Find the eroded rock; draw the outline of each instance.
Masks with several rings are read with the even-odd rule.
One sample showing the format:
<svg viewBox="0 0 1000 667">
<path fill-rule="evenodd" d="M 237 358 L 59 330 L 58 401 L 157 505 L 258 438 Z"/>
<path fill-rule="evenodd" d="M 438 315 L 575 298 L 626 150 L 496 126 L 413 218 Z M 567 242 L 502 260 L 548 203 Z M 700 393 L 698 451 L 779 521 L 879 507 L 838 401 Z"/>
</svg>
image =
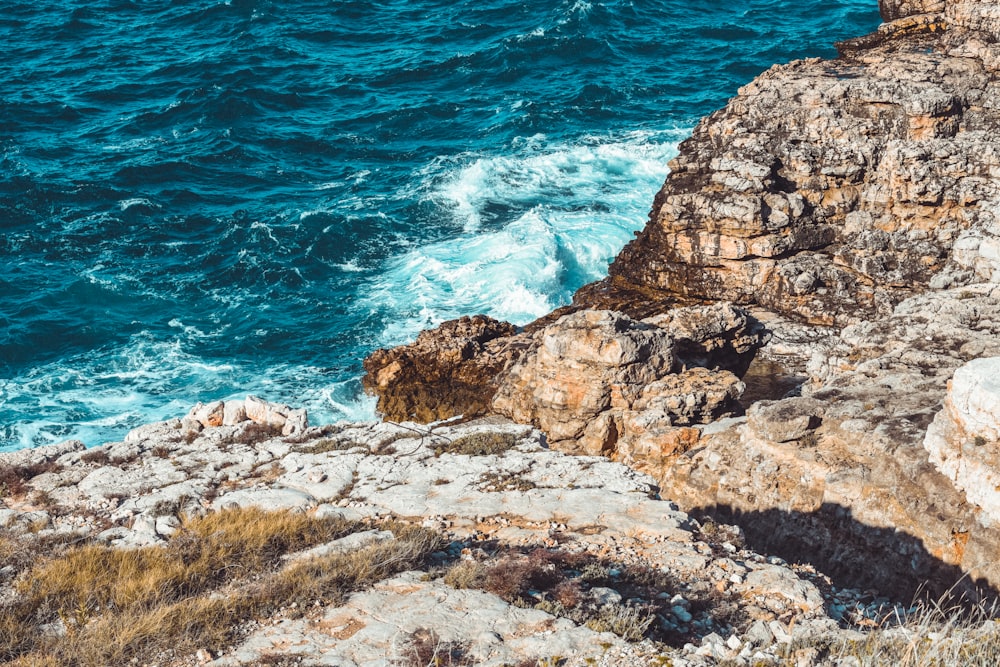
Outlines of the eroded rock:
<svg viewBox="0 0 1000 667">
<path fill-rule="evenodd" d="M 705 422 L 732 412 L 743 386 L 731 372 L 697 368 L 685 371 L 678 355 L 678 343 L 669 327 L 676 321 L 688 346 L 709 354 L 727 346 L 711 337 L 730 330 L 729 324 L 695 312 L 640 323 L 614 311 L 583 310 L 563 317 L 537 334 L 537 345 L 506 373 L 492 404 L 492 409 L 521 423 L 533 424 L 545 432 L 554 448 L 591 454 L 613 454 L 621 441 L 626 443 L 637 437 L 645 437 L 655 428 L 650 420 L 666 426 Z M 693 336 L 707 341 L 702 348 L 685 336 Z M 748 341 L 745 352 L 754 348 Z"/>
<path fill-rule="evenodd" d="M 447 322 L 435 329 L 422 332 L 414 343 L 391 349 L 374 351 L 364 362 L 366 374 L 363 380 L 366 389 L 379 397 L 377 409 L 385 418 L 399 421 L 414 420 L 427 423 L 460 415 L 473 416 L 485 412 L 498 386 L 497 375 L 518 355 L 518 348 L 509 341 L 518 331 L 513 325 L 484 316 L 475 316 Z"/>
<path fill-rule="evenodd" d="M 658 290 L 675 298 L 722 299 L 761 306 L 823 324 L 841 324 L 889 312 L 897 302 L 930 285 L 957 286 L 978 282 L 996 271 L 998 184 L 994 176 L 998 156 L 990 137 L 1000 121 L 997 99 L 996 4 L 980 2 L 899 1 L 882 2 L 883 15 L 890 20 L 874 35 L 840 45 L 844 57 L 834 61 L 813 59 L 774 67 L 743 88 L 727 107 L 702 121 L 671 164 L 671 173 L 655 200 L 648 227 L 624 249 L 609 270 L 614 279 L 637 290 Z"/>
<path fill-rule="evenodd" d="M 1000 523 L 1000 460 L 1000 356 L 974 360 L 959 368 L 949 384 L 943 410 L 936 415 L 928 430 L 923 444 L 929 453 L 931 461 L 964 492 L 969 501 L 976 504 L 982 511 L 982 522 L 992 527 Z"/>
<path fill-rule="evenodd" d="M 284 435 L 294 435 L 302 433 L 308 426 L 308 418 L 305 409 L 293 409 L 287 405 L 268 402 L 255 396 L 247 396 L 245 400 L 215 401 L 207 404 L 197 403 L 176 428 L 184 433 L 184 437 L 190 437 L 187 433 L 205 428 L 215 428 L 225 426 L 238 426 L 250 422 L 272 429 Z M 148 436 L 143 432 L 132 431 L 126 439 L 140 439 Z M 147 430 L 155 425 L 140 427 Z"/>
</svg>

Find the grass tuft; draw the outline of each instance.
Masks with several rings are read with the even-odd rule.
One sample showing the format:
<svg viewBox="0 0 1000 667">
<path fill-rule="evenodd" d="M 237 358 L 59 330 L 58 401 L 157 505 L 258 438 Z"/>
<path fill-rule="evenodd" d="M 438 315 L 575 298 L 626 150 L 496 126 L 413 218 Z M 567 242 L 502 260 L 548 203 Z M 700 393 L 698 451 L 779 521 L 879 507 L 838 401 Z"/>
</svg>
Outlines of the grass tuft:
<svg viewBox="0 0 1000 667">
<path fill-rule="evenodd" d="M 477 664 L 468 657 L 468 647 L 458 642 L 448 642 L 442 641 L 435 631 L 423 628 L 419 628 L 407 637 L 404 655 L 406 667 L 464 667 Z"/>
<path fill-rule="evenodd" d="M 627 568 L 600 561 L 588 554 L 538 548 L 522 553 L 507 553 L 488 561 L 460 560 L 445 572 L 443 582 L 457 588 L 479 589 L 492 593 L 515 605 L 539 609 L 600 631 L 610 631 L 629 641 L 639 641 L 645 638 L 663 639 L 653 621 L 657 612 L 665 612 L 666 601 L 657 596 L 660 592 L 676 588 L 676 582 L 666 573 L 640 566 Z M 619 590 L 624 598 L 645 600 L 640 604 L 626 603 L 598 604 L 589 591 L 593 586 L 610 586 Z"/>
<path fill-rule="evenodd" d="M 1000 624 L 995 619 L 997 611 L 995 604 L 984 603 L 971 609 L 965 606 L 947 605 L 940 601 L 922 603 L 905 616 L 895 615 L 885 620 L 880 627 L 866 633 L 862 639 L 836 639 L 828 648 L 830 657 L 836 661 L 848 660 L 858 667 L 872 667 L 889 664 L 900 667 L 951 667 L 955 665 L 966 667 L 983 667 L 1000 665 Z"/>
<path fill-rule="evenodd" d="M 487 432 L 477 432 L 468 434 L 440 444 L 435 447 L 435 455 L 439 456 L 445 453 L 474 456 L 494 455 L 501 454 L 513 448 L 518 442 L 517 436 L 509 433 Z"/>
</svg>

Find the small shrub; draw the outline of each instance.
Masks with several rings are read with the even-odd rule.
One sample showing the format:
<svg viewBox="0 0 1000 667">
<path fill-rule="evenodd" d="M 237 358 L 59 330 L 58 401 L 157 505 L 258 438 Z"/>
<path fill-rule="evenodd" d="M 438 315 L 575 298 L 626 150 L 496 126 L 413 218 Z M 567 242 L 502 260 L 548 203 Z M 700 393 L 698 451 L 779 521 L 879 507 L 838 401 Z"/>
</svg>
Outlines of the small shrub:
<svg viewBox="0 0 1000 667">
<path fill-rule="evenodd" d="M 253 445 L 281 436 L 282 427 L 254 422 L 249 422 L 244 427 L 238 439 L 242 444 Z"/>
<path fill-rule="evenodd" d="M 544 558 L 519 556 L 508 556 L 501 559 L 485 572 L 484 589 L 510 602 L 526 597 L 529 590 L 548 590 L 563 579 L 562 573 Z"/>
<path fill-rule="evenodd" d="M 407 667 L 453 667 L 475 665 L 467 656 L 468 646 L 457 642 L 443 642 L 435 631 L 423 628 L 419 628 L 408 636 L 404 655 Z"/>
<path fill-rule="evenodd" d="M 249 475 L 249 478 L 257 478 L 269 483 L 274 481 L 279 477 L 287 472 L 279 462 L 272 462 L 269 464 L 262 464 L 253 469 Z"/>
<path fill-rule="evenodd" d="M 351 440 L 347 439 L 331 438 L 323 438 L 296 448 L 300 452 L 306 454 L 318 454 L 336 451 L 347 451 L 359 447 L 359 445 Z"/>
<path fill-rule="evenodd" d="M 0 497 L 23 497 L 27 492 L 27 482 L 38 475 L 48 472 L 56 472 L 61 468 L 56 462 L 43 462 L 36 464 L 21 466 L 0 466 Z"/>
<path fill-rule="evenodd" d="M 552 598 L 565 608 L 572 608 L 577 606 L 583 602 L 584 598 L 580 583 L 577 581 L 563 581 L 556 585 L 552 592 Z"/>
<path fill-rule="evenodd" d="M 157 501 L 151 509 L 151 515 L 155 517 L 168 516 L 174 516 L 180 511 L 180 501 L 176 499 L 174 500 L 160 499 L 162 500 Z"/>
<path fill-rule="evenodd" d="M 483 473 L 478 481 L 481 490 L 489 492 L 500 492 L 515 491 L 524 492 L 536 488 L 536 484 L 530 480 L 524 478 L 517 474 L 494 472 Z"/>
<path fill-rule="evenodd" d="M 586 622 L 586 626 L 598 632 L 612 632 L 620 636 L 627 641 L 639 641 L 643 639 L 654 618 L 654 614 L 649 611 L 628 605 L 615 604 L 602 606 L 597 617 Z"/>
<path fill-rule="evenodd" d="M 514 435 L 509 433 L 487 432 L 479 432 L 464 435 L 436 446 L 434 451 L 436 456 L 446 453 L 474 456 L 494 455 L 500 454 L 509 450 L 517 444 L 518 438 Z"/>
<path fill-rule="evenodd" d="M 80 458 L 82 462 L 89 463 L 93 463 L 99 465 L 106 465 L 110 462 L 110 458 L 105 448 L 96 448 L 88 450 L 81 454 Z"/>
<path fill-rule="evenodd" d="M 485 567 L 475 561 L 467 560 L 460 560 L 449 568 L 444 576 L 443 581 L 450 586 L 457 589 L 479 589 L 483 587 L 485 583 Z"/>
</svg>

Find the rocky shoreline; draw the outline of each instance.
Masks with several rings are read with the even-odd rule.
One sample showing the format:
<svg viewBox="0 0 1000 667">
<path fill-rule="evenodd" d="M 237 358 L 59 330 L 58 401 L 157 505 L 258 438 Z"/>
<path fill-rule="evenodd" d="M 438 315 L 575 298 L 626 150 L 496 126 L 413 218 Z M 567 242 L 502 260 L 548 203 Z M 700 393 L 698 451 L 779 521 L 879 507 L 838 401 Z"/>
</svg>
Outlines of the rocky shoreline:
<svg viewBox="0 0 1000 667">
<path fill-rule="evenodd" d="M 54 543 L 53 559 L 70 544 L 93 543 L 128 551 L 167 549 L 188 534 L 192 517 L 254 509 L 359 523 L 360 529 L 342 538 L 283 556 L 275 568 L 393 541 L 406 524 L 435 532 L 440 541 L 420 570 L 400 573 L 332 604 L 318 598 L 302 610 L 295 604 L 275 609 L 265 617 L 239 618 L 230 643 L 142 656 L 145 664 L 187 665 L 326 664 L 405 664 L 416 636 L 431 636 L 475 665 L 534 664 L 548 659 L 564 665 L 613 664 L 777 664 L 800 643 L 806 656 L 818 655 L 810 646 L 860 637 L 851 628 L 907 611 L 867 591 L 838 588 L 814 568 L 748 550 L 738 527 L 697 521 L 658 496 L 652 478 L 602 457 L 564 454 L 547 448 L 540 431 L 500 419 L 427 427 L 411 423 L 345 423 L 282 433 L 285 409 L 253 398 L 216 407 L 197 405 L 187 417 L 140 427 L 122 441 L 87 450 L 77 441 L 4 455 L 4 507 L 0 517 L 10 540 L 22 541 L 37 554 Z M 3 568 L 0 598 L 6 606 L 30 594 L 29 577 L 38 563 L 32 558 Z M 70 612 L 78 600 L 60 600 L 61 607 L 42 631 L 52 641 L 88 631 Z M 117 664 L 129 653 L 103 655 L 106 664 Z M 505 588 L 520 575 L 525 577 L 524 588 Z M 481 584 L 470 583 L 475 568 L 485 573 Z M 501 585 L 487 575 L 501 567 Z M 34 637 L 35 647 L 45 646 L 45 637 Z M 215 424 L 222 413 L 237 417 Z"/>
<path fill-rule="evenodd" d="M 478 318 L 423 333 L 415 344 L 376 353 L 366 360 L 367 384 L 391 419 L 436 419 L 494 413 L 542 429 L 554 449 L 607 456 L 654 476 L 664 495 L 686 511 L 740 524 L 756 548 L 815 563 L 835 579 L 876 588 L 899 597 L 958 590 L 974 599 L 993 596 L 1000 581 L 1000 536 L 989 513 L 997 498 L 991 465 L 998 434 L 987 408 L 948 398 L 948 423 L 976 422 L 968 428 L 938 426 L 952 376 L 969 378 L 978 360 L 1000 356 L 1000 217 L 1000 161 L 993 138 L 1000 124 L 997 74 L 1000 5 L 991 1 L 880 2 L 885 23 L 871 35 L 839 44 L 840 58 L 776 65 L 739 91 L 726 107 L 704 119 L 684 143 L 652 208 L 648 225 L 616 258 L 606 280 L 581 288 L 571 305 L 519 330 Z M 988 386 L 984 377 L 963 380 L 979 389 Z M 475 398 L 439 403 L 443 395 Z"/>
<path fill-rule="evenodd" d="M 413 344 L 373 353 L 365 362 L 367 388 L 377 395 L 386 422 L 310 427 L 305 412 L 254 398 L 195 406 L 186 417 L 137 428 L 122 441 L 87 450 L 77 441 L 0 456 L 0 551 L 8 563 L 0 571 L 0 636 L 12 637 L 0 658 L 19 664 L 79 664 L 89 654 L 96 664 L 135 664 L 845 665 L 882 664 L 933 649 L 939 664 L 971 664 L 1000 640 L 992 620 L 979 616 L 955 638 L 953 616 L 930 617 L 910 602 L 918 597 L 983 611 L 1000 589 L 1000 258 L 1000 155 L 993 140 L 1000 126 L 1000 3 L 966 0 L 879 0 L 884 23 L 876 33 L 839 44 L 840 58 L 777 65 L 740 90 L 725 108 L 704 119 L 680 148 L 644 228 L 611 265 L 608 278 L 579 290 L 572 304 L 524 327 L 473 315 L 422 333 Z M 232 624 L 214 634 L 189 628 L 175 644 L 107 647 L 94 638 L 111 613 L 127 607 L 43 592 L 42 574 L 83 547 L 159 559 L 176 552 L 184 569 L 192 549 L 208 516 L 267 523 L 260 511 L 326 525 L 312 543 L 291 541 L 254 566 L 227 564 L 225 582 L 204 576 L 171 605 L 233 600 Z M 320 579 L 352 554 L 380 554 L 388 568 L 307 593 L 286 581 L 304 568 Z"/>
</svg>

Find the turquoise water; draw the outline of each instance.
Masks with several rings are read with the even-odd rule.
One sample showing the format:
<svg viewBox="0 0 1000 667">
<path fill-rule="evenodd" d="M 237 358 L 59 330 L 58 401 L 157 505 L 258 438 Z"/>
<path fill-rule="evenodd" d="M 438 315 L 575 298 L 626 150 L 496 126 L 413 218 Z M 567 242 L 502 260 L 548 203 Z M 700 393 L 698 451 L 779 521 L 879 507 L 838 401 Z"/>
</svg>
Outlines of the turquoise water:
<svg viewBox="0 0 1000 667">
<path fill-rule="evenodd" d="M 566 302 L 578 286 L 603 276 L 612 258 L 643 222 L 677 145 L 697 122 L 770 64 L 807 56 L 833 56 L 832 41 L 868 32 L 878 24 L 875 0 L 695 2 L 355 1 L 0 2 L 0 199 L 0 451 L 79 437 L 89 445 L 120 438 L 137 424 L 181 414 L 195 401 L 255 394 L 309 408 L 312 422 L 372 417 L 374 404 L 360 392 L 361 359 L 372 349 L 411 340 L 420 329 L 460 315 L 481 311 L 522 324 Z"/>
</svg>

